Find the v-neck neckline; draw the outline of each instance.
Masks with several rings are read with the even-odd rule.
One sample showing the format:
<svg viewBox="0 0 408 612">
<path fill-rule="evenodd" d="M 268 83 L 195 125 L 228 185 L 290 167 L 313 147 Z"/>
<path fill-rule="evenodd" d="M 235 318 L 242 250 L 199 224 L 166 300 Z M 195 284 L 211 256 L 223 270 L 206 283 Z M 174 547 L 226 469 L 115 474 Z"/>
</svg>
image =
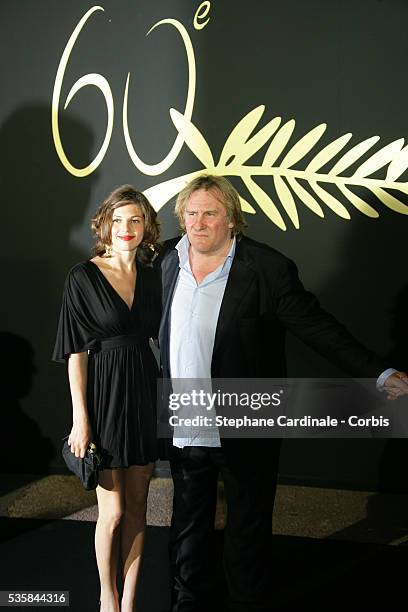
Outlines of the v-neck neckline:
<svg viewBox="0 0 408 612">
<path fill-rule="evenodd" d="M 101 276 L 113 292 L 125 306 L 129 313 L 131 313 L 133 309 L 135 301 L 136 295 L 136 290 L 138 283 L 138 270 L 137 261 L 135 261 L 136 269 L 135 282 L 133 295 L 132 302 L 130 307 L 123 297 L 119 293 L 105 275 L 97 264 L 93 260 L 88 260 L 98 271 Z"/>
</svg>

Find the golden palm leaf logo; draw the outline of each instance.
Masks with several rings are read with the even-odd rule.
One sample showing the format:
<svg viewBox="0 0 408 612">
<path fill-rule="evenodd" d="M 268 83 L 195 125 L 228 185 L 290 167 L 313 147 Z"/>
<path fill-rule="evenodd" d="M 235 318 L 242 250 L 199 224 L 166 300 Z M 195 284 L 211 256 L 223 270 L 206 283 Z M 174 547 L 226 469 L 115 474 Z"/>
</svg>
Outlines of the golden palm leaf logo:
<svg viewBox="0 0 408 612">
<path fill-rule="evenodd" d="M 217 164 L 202 133 L 192 122 L 196 81 L 196 69 L 193 45 L 185 27 L 176 19 L 162 19 L 153 25 L 147 35 L 160 26 L 172 27 L 176 30 L 184 45 L 188 67 L 188 90 L 184 114 L 170 108 L 170 115 L 178 133 L 170 151 L 160 163 L 149 165 L 142 161 L 136 152 L 130 136 L 127 114 L 130 72 L 127 78 L 124 94 L 122 119 L 124 139 L 131 159 L 140 172 L 152 176 L 159 175 L 170 167 L 185 143 L 204 167 L 188 174 L 157 184 L 144 192 L 158 210 L 180 191 L 189 180 L 204 172 L 225 176 L 240 177 L 254 201 L 268 218 L 282 230 L 286 230 L 288 219 L 296 229 L 300 227 L 297 200 L 319 217 L 323 217 L 327 208 L 344 219 L 351 219 L 349 209 L 338 199 L 339 195 L 360 213 L 372 218 L 379 217 L 379 212 L 367 201 L 353 191 L 355 187 L 363 187 L 366 194 L 373 194 L 382 205 L 400 214 L 408 215 L 408 206 L 398 197 L 408 194 L 408 182 L 397 181 L 408 168 L 408 145 L 404 148 L 404 139 L 399 139 L 384 146 L 370 155 L 370 151 L 379 140 L 379 136 L 374 136 L 347 148 L 352 136 L 350 132 L 322 147 L 302 170 L 297 167 L 317 146 L 327 127 L 325 123 L 318 125 L 293 144 L 289 144 L 295 128 L 295 120 L 284 121 L 279 117 L 274 118 L 261 128 L 257 128 L 266 106 L 258 106 L 246 114 L 232 130 L 225 143 Z M 65 110 L 73 97 L 85 86 L 95 86 L 102 94 L 106 104 L 108 118 L 104 141 L 96 157 L 84 168 L 75 167 L 66 156 L 61 140 L 59 125 L 59 103 L 65 71 L 73 48 L 79 35 L 90 17 L 105 9 L 100 6 L 93 6 L 84 14 L 71 35 L 61 57 L 55 80 L 51 110 L 53 139 L 57 153 L 66 170 L 77 177 L 85 177 L 95 171 L 102 161 L 108 148 L 113 130 L 114 106 L 112 91 L 106 78 L 95 72 L 80 77 L 71 88 L 64 105 Z M 199 5 L 194 18 L 194 28 L 201 31 L 209 21 L 210 1 L 206 0 Z M 277 196 L 275 203 L 259 184 L 259 177 L 269 177 Z M 266 148 L 261 165 L 250 165 L 250 159 L 264 147 Z M 256 214 L 255 207 L 241 196 L 241 207 L 246 212 Z M 384 178 L 377 178 L 382 171 Z"/>
<path fill-rule="evenodd" d="M 171 118 L 178 132 L 186 144 L 204 168 L 158 184 L 144 191 L 158 211 L 192 179 L 203 172 L 219 175 L 240 177 L 255 201 L 269 219 L 282 230 L 287 230 L 287 218 L 297 230 L 300 226 L 295 194 L 301 203 L 318 216 L 324 217 L 324 209 L 328 208 L 343 219 L 351 219 L 350 212 L 339 199 L 323 187 L 332 184 L 356 210 L 371 218 L 379 217 L 379 212 L 370 204 L 351 190 L 352 187 L 363 187 L 374 195 L 385 207 L 401 214 L 408 215 L 408 207 L 398 197 L 398 193 L 408 194 L 408 182 L 398 182 L 398 178 L 408 169 L 408 150 L 402 138 L 386 145 L 363 161 L 361 160 L 379 140 L 379 136 L 374 136 L 356 144 L 344 152 L 353 135 L 348 133 L 332 141 L 317 152 L 304 169 L 295 168 L 317 144 L 328 127 L 323 123 L 312 129 L 289 148 L 288 144 L 295 128 L 295 119 L 282 124 L 281 117 L 275 117 L 259 130 L 255 132 L 266 107 L 262 105 L 255 108 L 245 115 L 232 130 L 223 147 L 219 160 L 215 163 L 211 150 L 203 135 L 195 125 L 175 109 L 170 109 Z M 275 202 L 256 181 L 256 177 L 271 177 L 279 202 Z M 247 161 L 269 142 L 261 166 L 250 166 Z M 241 196 L 241 206 L 244 211 L 253 214 L 257 210 Z M 381 179 L 372 177 L 380 171 L 386 169 L 385 178 Z M 361 162 L 350 174 L 350 169 Z M 343 152 L 333 165 L 333 160 Z M 323 171 L 331 163 L 331 168 Z M 388 190 L 396 192 L 393 196 Z"/>
</svg>

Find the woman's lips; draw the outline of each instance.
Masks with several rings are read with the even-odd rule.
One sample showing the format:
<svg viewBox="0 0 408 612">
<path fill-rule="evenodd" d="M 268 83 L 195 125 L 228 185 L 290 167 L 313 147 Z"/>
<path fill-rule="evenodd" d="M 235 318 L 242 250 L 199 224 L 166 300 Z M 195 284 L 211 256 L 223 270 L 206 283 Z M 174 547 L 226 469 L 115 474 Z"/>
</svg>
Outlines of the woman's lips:
<svg viewBox="0 0 408 612">
<path fill-rule="evenodd" d="M 124 241 L 128 241 L 132 240 L 135 236 L 132 236 L 127 235 L 123 236 L 119 236 L 120 239 Z"/>
</svg>

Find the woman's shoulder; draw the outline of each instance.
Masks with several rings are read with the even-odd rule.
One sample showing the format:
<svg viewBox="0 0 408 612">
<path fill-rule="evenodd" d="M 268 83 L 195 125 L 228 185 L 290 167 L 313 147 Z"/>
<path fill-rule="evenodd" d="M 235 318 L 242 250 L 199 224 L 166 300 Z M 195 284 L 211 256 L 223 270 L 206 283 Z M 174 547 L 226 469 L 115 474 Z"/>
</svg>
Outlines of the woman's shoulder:
<svg viewBox="0 0 408 612">
<path fill-rule="evenodd" d="M 81 286 L 84 282 L 88 282 L 92 279 L 94 264 L 89 260 L 85 260 L 78 263 L 71 267 L 71 268 L 68 272 L 66 279 L 66 286 Z"/>
<path fill-rule="evenodd" d="M 144 292 L 150 293 L 155 295 L 161 292 L 161 281 L 160 270 L 150 265 L 144 265 L 137 261 L 137 274 L 142 287 Z"/>
<path fill-rule="evenodd" d="M 155 264 L 155 260 L 145 263 L 147 262 L 141 262 L 140 260 L 136 260 L 137 270 L 138 273 L 142 272 L 144 276 L 145 275 L 153 277 L 157 274 L 157 268 Z"/>
</svg>

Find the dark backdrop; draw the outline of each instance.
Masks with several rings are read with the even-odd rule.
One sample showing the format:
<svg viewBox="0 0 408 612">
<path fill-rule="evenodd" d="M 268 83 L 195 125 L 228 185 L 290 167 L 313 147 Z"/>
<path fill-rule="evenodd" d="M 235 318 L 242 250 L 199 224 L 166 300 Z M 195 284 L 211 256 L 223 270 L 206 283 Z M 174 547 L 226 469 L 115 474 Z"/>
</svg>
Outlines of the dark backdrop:
<svg viewBox="0 0 408 612">
<path fill-rule="evenodd" d="M 128 110 L 130 133 L 136 150 L 145 163 L 154 164 L 166 156 L 177 134 L 168 109 L 184 110 L 187 88 L 187 59 L 182 39 L 174 26 L 164 23 L 146 37 L 148 30 L 161 19 L 175 19 L 186 28 L 194 49 L 197 74 L 196 92 L 192 120 L 204 136 L 216 161 L 232 128 L 254 107 L 266 105 L 258 129 L 276 116 L 297 121 L 291 144 L 320 123 L 329 125 L 315 151 L 349 131 L 354 135 L 348 147 L 374 135 L 382 137 L 373 152 L 406 134 L 406 73 L 408 4 L 400 0 L 290 0 L 284 2 L 229 0 L 212 0 L 206 27 L 196 30 L 192 21 L 200 3 L 171 0 L 105 0 L 86 23 L 73 48 L 63 80 L 59 116 L 62 143 L 71 164 L 85 167 L 101 148 L 108 115 L 102 94 L 94 87 L 83 87 L 64 110 L 65 97 L 76 80 L 89 72 L 102 74 L 110 85 L 114 104 L 113 132 L 106 155 L 96 171 L 80 179 L 66 170 L 55 151 L 51 127 L 51 101 L 59 62 L 68 39 L 81 18 L 94 5 L 83 0 L 2 1 L 0 145 L 0 194 L 2 207 L 1 392 L 3 431 L 7 432 L 1 465 L 3 469 L 43 472 L 60 468 L 59 440 L 70 428 L 70 406 L 65 367 L 50 362 L 64 278 L 71 265 L 88 257 L 92 243 L 88 222 L 100 201 L 115 186 L 129 181 L 142 190 L 203 167 L 185 143 L 173 165 L 158 176 L 149 176 L 134 166 L 126 149 L 122 126 L 122 106 L 127 74 L 131 73 Z M 295 197 L 301 226 L 296 230 L 282 207 L 269 177 L 255 179 L 276 203 L 288 228 L 284 232 L 269 220 L 238 175 L 230 178 L 257 213 L 247 215 L 249 235 L 276 247 L 296 261 L 306 286 L 367 345 L 389 358 L 395 367 L 408 368 L 405 347 L 407 287 L 404 240 L 408 221 L 403 214 L 389 210 L 367 190 L 354 189 L 380 213 L 376 220 L 361 214 L 331 187 L 327 189 L 349 209 L 351 220 L 344 220 L 322 204 L 326 216 L 319 218 Z M 281 466 L 282 477 L 296 481 L 376 488 L 404 488 L 398 473 L 406 453 L 404 440 L 332 440 L 288 440 L 284 444 Z M 289 369 L 292 376 L 338 376 L 335 368 L 289 337 Z M 176 233 L 172 198 L 160 211 L 164 239 Z M 8 466 L 9 452 L 18 442 L 33 459 Z M 265 147 L 251 159 L 251 165 L 260 165 Z M 304 169 L 311 154 L 298 164 Z M 385 170 L 375 175 L 384 179 Z"/>
</svg>

